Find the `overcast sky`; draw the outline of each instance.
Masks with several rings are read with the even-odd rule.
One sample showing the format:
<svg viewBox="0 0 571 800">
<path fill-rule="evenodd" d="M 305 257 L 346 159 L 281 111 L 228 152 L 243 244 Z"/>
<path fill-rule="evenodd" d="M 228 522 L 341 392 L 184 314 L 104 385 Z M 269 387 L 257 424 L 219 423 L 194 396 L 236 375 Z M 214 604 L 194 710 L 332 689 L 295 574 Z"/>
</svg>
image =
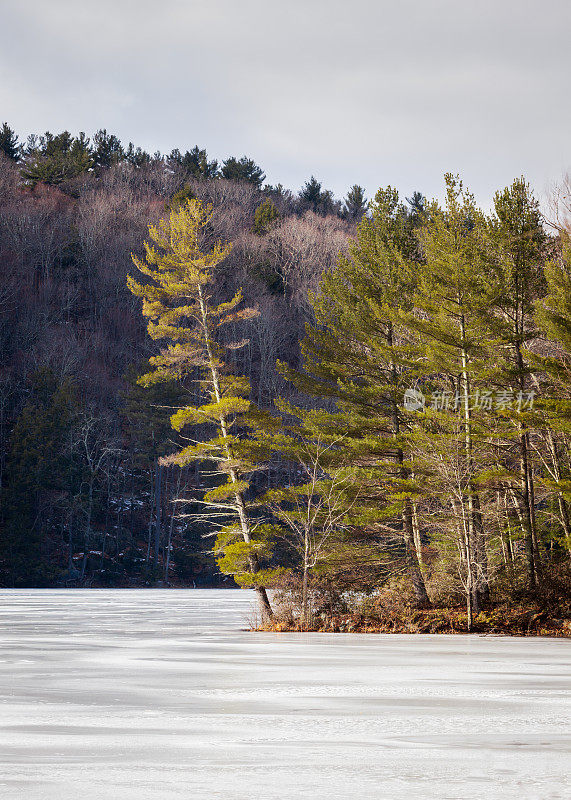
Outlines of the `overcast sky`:
<svg viewBox="0 0 571 800">
<path fill-rule="evenodd" d="M 101 127 L 150 151 L 206 147 L 211 157 L 250 155 L 265 169 L 268 181 L 296 189 L 312 174 L 341 197 L 354 182 L 366 187 L 368 194 L 389 183 L 406 195 L 417 188 L 429 196 L 441 196 L 444 171 L 460 172 L 481 203 L 487 206 L 494 190 L 524 173 L 539 192 L 571 166 L 571 0 L 217 0 L 27 0 L 21 3 L 0 0 L 0 121 L 5 120 L 22 135 L 47 130 L 91 133 Z"/>
</svg>

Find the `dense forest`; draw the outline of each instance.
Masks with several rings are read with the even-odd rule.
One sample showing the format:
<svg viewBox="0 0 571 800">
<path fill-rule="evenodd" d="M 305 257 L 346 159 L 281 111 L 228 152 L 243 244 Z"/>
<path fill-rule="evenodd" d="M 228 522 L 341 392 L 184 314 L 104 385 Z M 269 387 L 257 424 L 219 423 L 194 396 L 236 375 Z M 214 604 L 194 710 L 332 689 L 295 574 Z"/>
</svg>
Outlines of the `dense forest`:
<svg viewBox="0 0 571 800">
<path fill-rule="evenodd" d="M 340 202 L 312 176 L 297 194 L 265 183 L 262 168 L 245 156 L 217 162 L 203 149 L 150 155 L 102 130 L 91 137 L 47 133 L 22 142 L 6 123 L 0 131 L 1 372 L 0 377 L 0 586 L 244 585 L 256 588 L 265 626 L 327 629 L 568 631 L 571 539 L 571 188 L 566 180 L 554 192 L 548 221 L 524 178 L 497 192 L 491 213 L 483 212 L 457 176 L 445 175 L 445 202 L 427 201 L 420 192 L 402 200 L 392 187 L 381 188 L 370 202 L 356 184 Z"/>
</svg>

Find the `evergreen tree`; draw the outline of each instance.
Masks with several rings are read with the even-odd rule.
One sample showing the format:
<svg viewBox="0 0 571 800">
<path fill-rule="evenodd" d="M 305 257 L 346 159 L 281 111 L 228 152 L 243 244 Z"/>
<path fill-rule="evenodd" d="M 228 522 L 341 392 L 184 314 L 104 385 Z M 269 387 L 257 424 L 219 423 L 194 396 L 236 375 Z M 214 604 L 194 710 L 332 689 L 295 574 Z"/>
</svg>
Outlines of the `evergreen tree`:
<svg viewBox="0 0 571 800">
<path fill-rule="evenodd" d="M 194 198 L 194 192 L 189 184 L 186 184 L 178 190 L 165 205 L 165 210 L 170 211 L 178 208 L 189 200 Z"/>
<path fill-rule="evenodd" d="M 68 154 L 71 150 L 75 138 L 66 130 L 59 134 L 53 136 L 49 131 L 40 137 L 40 144 L 43 154 L 48 157 L 55 157 Z"/>
<path fill-rule="evenodd" d="M 426 199 L 420 191 L 415 191 L 411 197 L 407 198 L 408 210 L 402 212 L 406 214 L 407 224 L 413 236 L 425 221 L 425 215 Z M 415 261 L 422 261 L 420 247 L 417 247 L 416 252 L 412 255 Z"/>
<path fill-rule="evenodd" d="M 191 177 L 199 180 L 216 178 L 219 174 L 218 164 L 217 160 L 208 161 L 207 150 L 195 146 L 191 151 L 187 151 L 183 154 L 177 149 L 172 150 L 170 154 L 167 158 L 167 164 L 172 168 L 178 168 L 183 170 Z"/>
<path fill-rule="evenodd" d="M 139 147 L 135 147 L 133 143 L 130 141 L 124 155 L 126 161 L 135 167 L 139 168 L 150 165 L 152 161 L 151 156 L 145 151 L 144 151 Z"/>
<path fill-rule="evenodd" d="M 552 469 L 546 484 L 555 495 L 563 534 L 563 543 L 571 554 L 571 515 L 570 511 L 571 497 L 571 242 L 566 234 L 562 234 L 563 244 L 561 257 L 546 263 L 545 271 L 548 293 L 541 301 L 536 301 L 536 315 L 539 326 L 553 343 L 551 355 L 533 356 L 533 363 L 547 375 L 546 396 L 540 399 L 539 408 L 544 417 L 547 430 L 547 442 L 551 457 Z"/>
<path fill-rule="evenodd" d="M 406 198 L 408 204 L 410 209 L 410 214 L 417 218 L 421 218 L 424 212 L 425 207 L 426 203 L 426 199 L 422 193 L 418 191 L 415 191 L 411 198 Z"/>
<path fill-rule="evenodd" d="M 55 136 L 47 131 L 41 138 L 30 137 L 25 152 L 22 169 L 22 175 L 27 184 L 33 187 L 38 183 L 44 183 L 48 185 L 58 185 L 87 171 L 92 167 L 92 161 L 89 140 L 83 132 L 75 139 L 67 130 Z"/>
<path fill-rule="evenodd" d="M 266 199 L 258 206 L 255 212 L 252 230 L 257 236 L 262 236 L 269 232 L 279 220 L 280 216 L 279 212 L 271 199 Z"/>
<path fill-rule="evenodd" d="M 150 362 L 154 369 L 139 379 L 146 386 L 166 381 L 193 382 L 200 390 L 199 397 L 207 402 L 180 408 L 172 417 L 172 427 L 179 432 L 197 426 L 209 432 L 210 438 L 203 442 L 192 436 L 189 444 L 165 461 L 183 466 L 198 460 L 212 464 L 212 471 L 222 481 L 204 495 L 203 502 L 208 518 L 233 522 L 223 525 L 217 539 L 217 550 L 223 552 L 222 569 L 230 560 L 235 565 L 241 560 L 247 564 L 250 582 L 255 585 L 263 615 L 272 615 L 265 585 L 267 576 L 260 568 L 265 543 L 259 538 L 250 515 L 246 495 L 253 466 L 237 457 L 236 450 L 241 426 L 250 407 L 248 381 L 230 372 L 227 355 L 246 342 L 222 342 L 219 335 L 224 326 L 251 318 L 255 313 L 252 309 L 240 308 L 242 300 L 240 292 L 227 302 L 214 305 L 210 291 L 216 268 L 229 254 L 231 246 L 218 243 L 208 251 L 201 250 L 201 234 L 212 219 L 212 208 L 190 199 L 155 226 L 149 226 L 150 243 L 145 241 L 145 259 L 133 258 L 134 263 L 148 281 L 141 284 L 129 276 L 128 285 L 132 292 L 143 299 L 143 314 L 148 320 L 148 332 L 154 340 L 167 340 L 168 344 Z M 244 567 L 234 569 L 237 579 L 246 578 Z"/>
<path fill-rule="evenodd" d="M 125 155 L 122 145 L 118 137 L 112 134 L 108 134 L 106 129 L 99 129 L 93 137 L 92 157 L 94 165 L 99 168 L 103 168 L 108 167 L 123 160 Z"/>
<path fill-rule="evenodd" d="M 70 145 L 69 152 L 70 162 L 74 165 L 72 169 L 77 175 L 90 170 L 93 164 L 90 154 L 90 141 L 84 132 L 80 132 L 79 136 L 74 138 Z"/>
<path fill-rule="evenodd" d="M 10 128 L 5 121 L 0 129 L 0 152 L 2 152 L 9 158 L 15 161 L 19 160 L 20 154 L 20 146 L 18 142 L 18 137 L 14 131 Z"/>
<path fill-rule="evenodd" d="M 287 373 L 300 389 L 313 395 L 331 397 L 335 402 L 340 412 L 322 416 L 323 433 L 343 438 L 344 445 L 352 454 L 351 462 L 360 465 L 360 491 L 365 505 L 361 514 L 360 526 L 385 539 L 393 551 L 393 542 L 403 541 L 407 568 L 419 606 L 427 606 L 429 602 L 414 540 L 412 502 L 417 490 L 411 478 L 407 447 L 406 415 L 402 406 L 402 397 L 413 376 L 413 367 L 399 316 L 407 307 L 414 285 L 414 275 L 406 258 L 411 246 L 397 191 L 389 187 L 379 191 L 371 205 L 371 215 L 362 219 L 348 256 L 341 256 L 337 267 L 324 275 L 318 296 L 313 299 L 315 321 L 302 345 L 305 375 Z"/>
<path fill-rule="evenodd" d="M 299 194 L 300 199 L 310 207 L 313 211 L 317 211 L 320 206 L 322 198 L 322 184 L 312 175 L 308 181 L 304 185 Z"/>
<path fill-rule="evenodd" d="M 561 257 L 545 263 L 544 274 L 547 285 L 547 294 L 539 300 L 535 300 L 536 316 L 541 328 L 551 341 L 561 346 L 556 356 L 543 358 L 538 361 L 554 381 L 558 383 L 563 393 L 567 394 L 571 385 L 571 239 L 563 233 Z M 569 417 L 569 410 L 564 404 L 560 421 L 564 422 Z"/>
<path fill-rule="evenodd" d="M 308 208 L 314 212 L 324 215 L 338 211 L 340 205 L 334 201 L 333 193 L 329 190 L 322 190 L 322 184 L 312 175 L 304 185 L 299 194 L 299 199 L 303 208 Z"/>
<path fill-rule="evenodd" d="M 493 315 L 487 313 L 487 322 L 493 334 L 497 348 L 496 357 L 490 376 L 495 385 L 503 390 L 507 389 L 522 397 L 531 391 L 530 368 L 526 362 L 525 351 L 527 343 L 536 336 L 534 321 L 534 301 L 542 294 L 546 239 L 538 203 L 533 196 L 528 184 L 523 177 L 516 180 L 508 187 L 494 196 L 495 217 L 491 222 L 493 233 L 496 237 L 497 255 L 496 263 L 497 289 L 491 308 Z M 510 416 L 518 436 L 519 460 L 519 492 L 521 515 L 524 522 L 529 581 L 531 586 L 536 585 L 540 561 L 537 526 L 532 498 L 534 493 L 529 434 L 525 413 L 516 408 Z"/>
<path fill-rule="evenodd" d="M 446 203 L 443 209 L 434 201 L 427 209 L 426 223 L 419 233 L 425 263 L 417 265 L 418 286 L 413 303 L 419 313 L 408 315 L 408 324 L 420 334 L 421 362 L 427 378 L 440 381 L 439 393 L 443 401 L 445 396 L 443 386 L 451 386 L 451 404 L 449 408 L 442 402 L 433 404 L 441 425 L 432 439 L 430 447 L 437 450 L 441 442 L 449 457 L 448 437 L 457 440 L 458 432 L 454 419 L 446 420 L 448 414 L 457 415 L 461 423 L 460 447 L 464 457 L 458 462 L 458 483 L 462 490 L 459 498 L 460 510 L 455 514 L 466 541 L 460 544 L 465 555 L 467 611 L 469 628 L 488 592 L 486 544 L 479 495 L 477 491 L 478 464 L 476 449 L 480 438 L 473 405 L 473 393 L 478 389 L 485 358 L 488 332 L 481 322 L 482 310 L 488 307 L 493 288 L 486 257 L 488 247 L 487 230 L 484 217 L 458 179 L 448 173 L 446 179 Z"/>
<path fill-rule="evenodd" d="M 366 213 L 368 204 L 365 197 L 365 190 L 360 186 L 355 184 L 350 189 L 344 202 L 344 215 L 349 219 L 353 221 L 359 221 L 364 215 Z"/>
<path fill-rule="evenodd" d="M 201 149 L 196 146 L 191 151 L 187 151 L 181 158 L 181 167 L 193 177 L 197 179 L 211 179 L 217 177 L 219 172 L 217 160 L 208 160 L 206 149 Z"/>
<path fill-rule="evenodd" d="M 221 171 L 221 176 L 227 180 L 240 181 L 244 181 L 252 184 L 257 188 L 261 188 L 266 176 L 262 169 L 251 159 L 244 156 L 239 159 L 232 157 L 224 161 Z"/>
</svg>

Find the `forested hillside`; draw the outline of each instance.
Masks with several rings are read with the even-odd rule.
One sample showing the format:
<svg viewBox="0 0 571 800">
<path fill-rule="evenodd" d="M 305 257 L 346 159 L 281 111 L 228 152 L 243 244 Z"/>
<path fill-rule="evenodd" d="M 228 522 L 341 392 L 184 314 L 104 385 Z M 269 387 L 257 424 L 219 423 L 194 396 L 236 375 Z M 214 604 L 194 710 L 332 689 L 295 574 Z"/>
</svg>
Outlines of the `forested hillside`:
<svg viewBox="0 0 571 800">
<path fill-rule="evenodd" d="M 135 382 L 155 348 L 146 335 L 139 306 L 125 285 L 132 253 L 141 251 L 148 224 L 156 222 L 175 203 L 190 196 L 215 205 L 210 238 L 234 242 L 233 251 L 218 271 L 216 292 L 222 297 L 241 287 L 247 300 L 261 311 L 251 326 L 247 351 L 240 354 L 241 367 L 251 380 L 253 400 L 268 406 L 284 385 L 275 368 L 277 358 L 299 364 L 299 339 L 309 312 L 308 291 L 317 287 L 321 271 L 337 259 L 365 206 L 362 190 L 354 187 L 344 204 L 335 202 L 313 177 L 297 196 L 281 188 L 261 187 L 264 172 L 249 158 L 230 158 L 220 165 L 202 150 L 151 156 L 103 131 L 91 138 L 46 134 L 21 143 L 6 123 L 0 132 L 0 228 L 1 300 L 0 447 L 1 519 L 0 584 L 10 586 L 44 586 L 59 583 L 121 585 L 159 580 L 198 585 L 232 581 L 220 575 L 199 525 L 173 517 L 173 499 L 192 496 L 201 479 L 195 466 L 181 471 L 158 467 L 158 457 L 172 450 L 169 416 L 160 403 L 176 401 L 176 394 L 156 390 L 153 400 Z"/>
<path fill-rule="evenodd" d="M 6 124 L 0 137 L 0 257 L 2 266 L 1 493 L 0 581 L 7 586 L 86 585 L 251 585 L 257 589 L 267 626 L 425 630 L 567 630 L 571 523 L 571 249 L 567 184 L 554 194 L 551 224 L 543 218 L 531 188 L 522 177 L 497 192 L 491 213 L 484 213 L 457 177 L 445 175 L 446 202 L 427 201 L 419 192 L 407 200 L 390 187 L 380 189 L 370 204 L 356 185 L 341 203 L 312 176 L 298 194 L 264 184 L 262 168 L 246 156 L 217 163 L 202 149 L 151 156 L 101 130 L 92 138 L 45 134 L 22 145 Z"/>
</svg>

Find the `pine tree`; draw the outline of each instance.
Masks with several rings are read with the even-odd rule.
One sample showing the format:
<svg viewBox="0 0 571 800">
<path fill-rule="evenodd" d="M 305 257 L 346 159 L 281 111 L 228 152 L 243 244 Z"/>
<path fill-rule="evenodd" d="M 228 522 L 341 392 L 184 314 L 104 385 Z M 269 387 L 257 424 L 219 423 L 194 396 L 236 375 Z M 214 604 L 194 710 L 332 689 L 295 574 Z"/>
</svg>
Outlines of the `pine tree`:
<svg viewBox="0 0 571 800">
<path fill-rule="evenodd" d="M 93 137 L 93 141 L 92 156 L 94 165 L 99 168 L 103 168 L 108 167 L 123 160 L 125 154 L 121 143 L 118 137 L 113 134 L 108 134 L 106 129 L 101 129 L 96 132 Z"/>
<path fill-rule="evenodd" d="M 310 207 L 313 211 L 317 211 L 320 205 L 322 198 L 322 184 L 312 175 L 308 181 L 307 180 L 299 194 L 300 199 Z"/>
<path fill-rule="evenodd" d="M 194 177 L 198 179 L 211 179 L 217 177 L 218 173 L 218 161 L 214 160 L 208 161 L 206 149 L 201 149 L 196 146 L 191 151 L 186 153 L 182 158 L 182 167 L 190 173 Z"/>
<path fill-rule="evenodd" d="M 339 204 L 335 201 L 331 190 L 322 190 L 322 184 L 312 175 L 304 185 L 299 194 L 299 199 L 303 208 L 309 209 L 315 213 L 325 215 L 339 209 Z"/>
<path fill-rule="evenodd" d="M 350 189 L 344 201 L 344 207 L 343 211 L 345 216 L 350 220 L 358 222 L 364 215 L 366 213 L 368 204 L 365 195 L 365 190 L 360 186 L 355 184 Z"/>
<path fill-rule="evenodd" d="M 539 410 L 544 416 L 547 429 L 547 441 L 552 460 L 551 480 L 546 482 L 555 495 L 563 534 L 563 542 L 571 555 L 571 336 L 571 241 L 563 232 L 561 257 L 546 263 L 545 276 L 547 283 L 547 295 L 541 300 L 536 302 L 536 317 L 540 328 L 552 342 L 552 355 L 533 356 L 533 363 L 543 371 L 547 378 L 546 388 L 549 394 L 539 401 Z"/>
<path fill-rule="evenodd" d="M 409 213 L 417 219 L 421 219 L 424 212 L 426 203 L 426 199 L 422 193 L 418 191 L 414 191 L 411 197 L 406 199 L 410 209 Z"/>
<path fill-rule="evenodd" d="M 221 342 L 220 333 L 224 326 L 251 318 L 255 313 L 252 309 L 241 308 L 242 298 L 240 292 L 227 302 L 214 304 L 210 291 L 216 268 L 229 254 L 232 245 L 216 243 L 209 251 L 201 250 L 201 236 L 212 217 L 212 208 L 192 199 L 174 210 L 156 226 L 149 226 L 150 242 L 145 242 L 145 259 L 133 256 L 134 263 L 148 281 L 142 284 L 130 277 L 127 282 L 132 292 L 143 299 L 143 314 L 148 320 L 148 332 L 153 339 L 167 341 L 167 345 L 150 362 L 154 370 L 139 378 L 142 385 L 174 380 L 193 383 L 206 403 L 182 407 L 172 417 L 172 426 L 178 432 L 199 426 L 207 429 L 212 437 L 202 442 L 193 436 L 190 443 L 166 461 L 184 466 L 197 460 L 213 463 L 213 472 L 223 481 L 204 495 L 203 504 L 210 517 L 227 522 L 218 537 L 217 547 L 228 560 L 230 550 L 245 561 L 258 594 L 262 614 L 272 615 L 260 563 L 264 543 L 257 539 L 255 525 L 250 517 L 246 496 L 252 465 L 238 458 L 235 451 L 239 438 L 239 426 L 250 408 L 248 381 L 230 372 L 227 357 L 231 350 L 238 348 L 245 342 Z"/>
<path fill-rule="evenodd" d="M 224 161 L 221 171 L 222 177 L 228 180 L 239 181 L 244 181 L 250 183 L 257 188 L 261 188 L 266 176 L 263 170 L 251 159 L 243 156 L 239 159 L 232 157 Z"/>
<path fill-rule="evenodd" d="M 371 215 L 362 219 L 348 255 L 340 257 L 337 267 L 324 274 L 318 295 L 312 299 L 316 323 L 310 326 L 302 346 L 305 375 L 287 373 L 300 389 L 310 394 L 334 399 L 339 412 L 323 416 L 324 432 L 343 437 L 345 448 L 352 451 L 352 462 L 361 465 L 361 494 L 368 499 L 368 509 L 362 511 L 361 526 L 392 540 L 404 541 L 406 567 L 419 605 L 426 606 L 429 601 L 414 541 L 412 500 L 417 490 L 411 478 L 407 450 L 406 416 L 402 406 L 403 395 L 413 377 L 413 369 L 399 315 L 405 310 L 414 286 L 414 275 L 406 256 L 412 248 L 397 191 L 389 187 L 378 192 L 371 206 Z"/>
<path fill-rule="evenodd" d="M 135 147 L 133 143 L 129 142 L 127 149 L 125 150 L 124 157 L 126 161 L 136 168 L 148 166 L 151 164 L 152 160 L 150 155 L 139 147 Z"/>
<path fill-rule="evenodd" d="M 19 160 L 20 154 L 20 146 L 18 142 L 18 137 L 14 130 L 10 128 L 6 122 L 4 122 L 0 130 L 0 152 L 2 152 L 9 158 L 15 161 Z"/>
<path fill-rule="evenodd" d="M 176 167 L 180 168 L 184 171 L 191 177 L 198 180 L 210 179 L 218 177 L 219 173 L 218 164 L 217 160 L 208 161 L 207 150 L 195 146 L 192 150 L 187 151 L 183 154 L 177 149 L 172 150 L 170 154 L 167 158 L 167 163 L 171 168 Z"/>
<path fill-rule="evenodd" d="M 272 200 L 268 198 L 261 203 L 257 208 L 254 215 L 254 222 L 252 230 L 257 236 L 262 236 L 269 232 L 274 225 L 279 221 L 280 215 L 278 210 Z"/>
<path fill-rule="evenodd" d="M 408 317 L 409 324 L 420 336 L 422 363 L 426 376 L 442 380 L 452 388 L 452 404 L 449 410 L 435 403 L 435 410 L 444 412 L 441 416 L 441 425 L 430 446 L 437 449 L 440 441 L 448 451 L 445 430 L 449 426 L 449 434 L 454 440 L 458 434 L 454 419 L 447 427 L 446 415 L 450 411 L 462 419 L 460 447 L 463 457 L 458 466 L 458 480 L 463 489 L 459 499 L 461 524 L 465 537 L 462 548 L 466 558 L 466 593 L 469 627 L 488 593 L 487 558 L 480 499 L 476 486 L 478 467 L 476 456 L 478 432 L 472 398 L 477 388 L 486 353 L 487 330 L 481 324 L 481 312 L 489 303 L 492 285 L 486 258 L 488 243 L 485 219 L 475 205 L 473 197 L 463 187 L 458 179 L 448 173 L 446 179 L 446 203 L 443 209 L 434 201 L 426 209 L 426 223 L 419 233 L 424 260 L 417 268 L 418 284 L 414 300 L 416 312 Z"/>
<path fill-rule="evenodd" d="M 495 218 L 491 223 L 498 250 L 496 270 L 498 283 L 491 308 L 495 316 L 488 314 L 487 320 L 497 346 L 496 357 L 490 376 L 495 385 L 504 390 L 508 389 L 520 396 L 527 396 L 532 388 L 530 378 L 531 369 L 526 362 L 525 351 L 527 343 L 536 336 L 534 321 L 534 301 L 541 295 L 543 286 L 543 263 L 545 259 L 546 237 L 542 226 L 540 208 L 523 176 L 515 181 L 511 185 L 495 195 Z M 524 522 L 529 584 L 535 587 L 540 566 L 540 556 L 533 498 L 534 492 L 529 431 L 525 413 L 517 409 L 511 415 L 513 426 L 517 429 L 519 456 L 519 489 L 520 513 Z"/>
<path fill-rule="evenodd" d="M 189 200 L 194 198 L 194 193 L 190 184 L 186 184 L 175 192 L 168 202 L 164 205 L 167 212 L 177 208 L 184 204 Z"/>
<path fill-rule="evenodd" d="M 26 183 L 33 187 L 38 183 L 44 183 L 48 185 L 58 185 L 79 175 L 91 169 L 93 163 L 88 139 L 83 132 L 75 139 L 67 130 L 55 136 L 48 131 L 38 140 L 34 137 L 30 137 L 24 156 L 21 173 Z"/>
</svg>

